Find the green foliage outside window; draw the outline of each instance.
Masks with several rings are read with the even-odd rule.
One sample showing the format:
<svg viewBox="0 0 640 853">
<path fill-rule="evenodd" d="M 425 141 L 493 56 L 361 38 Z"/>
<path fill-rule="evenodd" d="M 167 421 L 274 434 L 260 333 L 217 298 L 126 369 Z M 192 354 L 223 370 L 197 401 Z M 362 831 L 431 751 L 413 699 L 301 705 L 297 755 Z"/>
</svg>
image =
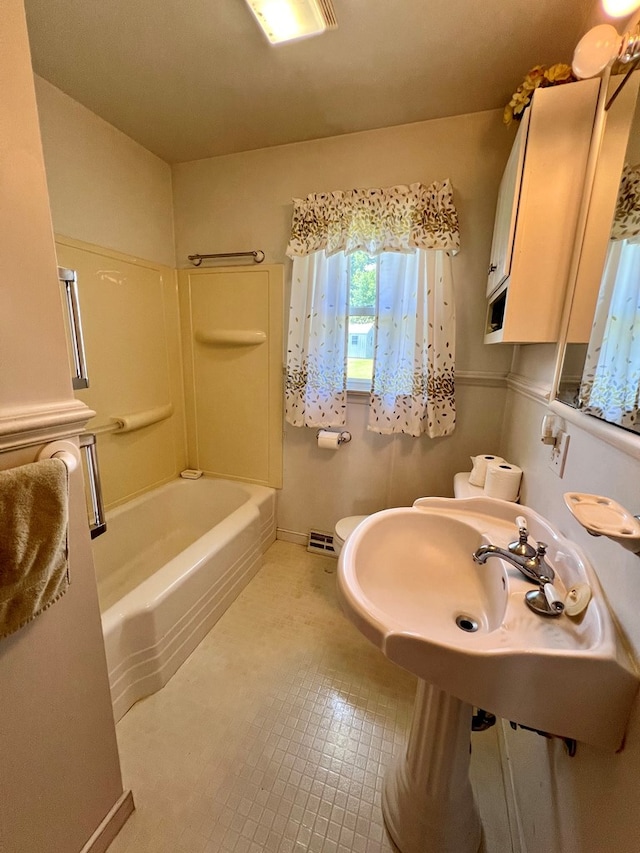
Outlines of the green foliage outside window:
<svg viewBox="0 0 640 853">
<path fill-rule="evenodd" d="M 370 324 L 375 321 L 376 298 L 378 265 L 376 257 L 372 257 L 364 252 L 360 251 L 349 255 L 349 278 L 350 286 L 349 291 L 350 311 L 357 311 L 362 313 L 350 313 L 350 325 L 359 325 Z M 373 369 L 373 358 L 358 357 L 353 337 L 350 337 L 347 374 L 348 380 L 365 381 L 371 381 Z"/>
</svg>

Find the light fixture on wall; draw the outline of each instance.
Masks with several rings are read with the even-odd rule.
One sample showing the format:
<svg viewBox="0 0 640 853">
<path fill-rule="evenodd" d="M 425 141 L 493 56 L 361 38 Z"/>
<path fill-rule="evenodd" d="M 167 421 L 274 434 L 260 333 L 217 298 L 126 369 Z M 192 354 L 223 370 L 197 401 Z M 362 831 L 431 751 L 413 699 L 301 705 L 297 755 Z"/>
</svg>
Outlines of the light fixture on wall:
<svg viewBox="0 0 640 853">
<path fill-rule="evenodd" d="M 270 43 L 274 44 L 296 40 L 320 34 L 329 29 L 337 29 L 337 21 L 331 0 L 246 0 L 246 1 Z"/>
<path fill-rule="evenodd" d="M 640 7 L 640 0 L 603 0 L 603 7 L 605 12 L 612 17 L 623 17 L 631 14 Z"/>
<path fill-rule="evenodd" d="M 640 58 L 640 30 L 638 26 L 639 20 L 637 15 L 630 23 L 630 29 L 621 36 L 611 24 L 603 24 L 594 27 L 585 34 L 576 47 L 573 58 L 572 67 L 574 74 L 581 79 L 590 78 L 599 75 L 612 61 L 618 61 L 624 64 L 636 63 Z"/>
</svg>

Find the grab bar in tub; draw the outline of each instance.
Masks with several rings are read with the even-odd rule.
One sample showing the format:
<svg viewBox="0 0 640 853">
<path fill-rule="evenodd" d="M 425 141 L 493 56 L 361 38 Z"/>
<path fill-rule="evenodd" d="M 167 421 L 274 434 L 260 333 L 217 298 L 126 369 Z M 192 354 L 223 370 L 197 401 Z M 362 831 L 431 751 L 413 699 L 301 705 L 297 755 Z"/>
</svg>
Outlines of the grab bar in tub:
<svg viewBox="0 0 640 853">
<path fill-rule="evenodd" d="M 58 266 L 58 277 L 64 288 L 69 319 L 69 331 L 72 357 L 74 368 L 74 374 L 72 378 L 72 385 L 74 390 L 85 389 L 89 387 L 89 383 L 86 360 L 79 301 L 76 271 L 64 268 Z"/>
<path fill-rule="evenodd" d="M 169 403 L 154 408 L 122 415 L 111 416 L 111 423 L 105 424 L 92 428 L 92 433 L 98 435 L 107 433 L 120 434 L 132 432 L 143 428 L 166 420 L 172 416 L 174 412 L 173 404 Z"/>
</svg>

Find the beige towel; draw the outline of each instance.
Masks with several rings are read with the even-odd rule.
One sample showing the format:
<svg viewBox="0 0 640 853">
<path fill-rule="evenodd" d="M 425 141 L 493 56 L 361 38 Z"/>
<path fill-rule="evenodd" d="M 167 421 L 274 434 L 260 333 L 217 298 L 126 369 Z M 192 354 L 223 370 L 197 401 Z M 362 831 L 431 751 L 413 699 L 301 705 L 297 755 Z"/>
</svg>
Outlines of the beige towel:
<svg viewBox="0 0 640 853">
<path fill-rule="evenodd" d="M 52 458 L 0 472 L 0 638 L 11 634 L 33 619 L 63 595 L 68 586 L 68 471 L 62 460 Z"/>
</svg>

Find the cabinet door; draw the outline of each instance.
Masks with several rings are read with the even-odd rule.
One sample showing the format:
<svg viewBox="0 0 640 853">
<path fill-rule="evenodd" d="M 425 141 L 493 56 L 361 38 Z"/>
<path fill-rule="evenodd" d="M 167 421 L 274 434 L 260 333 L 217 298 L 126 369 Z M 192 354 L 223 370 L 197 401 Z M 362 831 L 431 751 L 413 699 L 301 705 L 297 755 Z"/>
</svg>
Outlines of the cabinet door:
<svg viewBox="0 0 640 853">
<path fill-rule="evenodd" d="M 491 295 L 503 283 L 510 273 L 517 214 L 524 163 L 529 121 L 529 110 L 527 110 L 521 121 L 515 141 L 501 181 L 498 197 L 490 262 L 488 273 L 487 296 Z"/>
</svg>

